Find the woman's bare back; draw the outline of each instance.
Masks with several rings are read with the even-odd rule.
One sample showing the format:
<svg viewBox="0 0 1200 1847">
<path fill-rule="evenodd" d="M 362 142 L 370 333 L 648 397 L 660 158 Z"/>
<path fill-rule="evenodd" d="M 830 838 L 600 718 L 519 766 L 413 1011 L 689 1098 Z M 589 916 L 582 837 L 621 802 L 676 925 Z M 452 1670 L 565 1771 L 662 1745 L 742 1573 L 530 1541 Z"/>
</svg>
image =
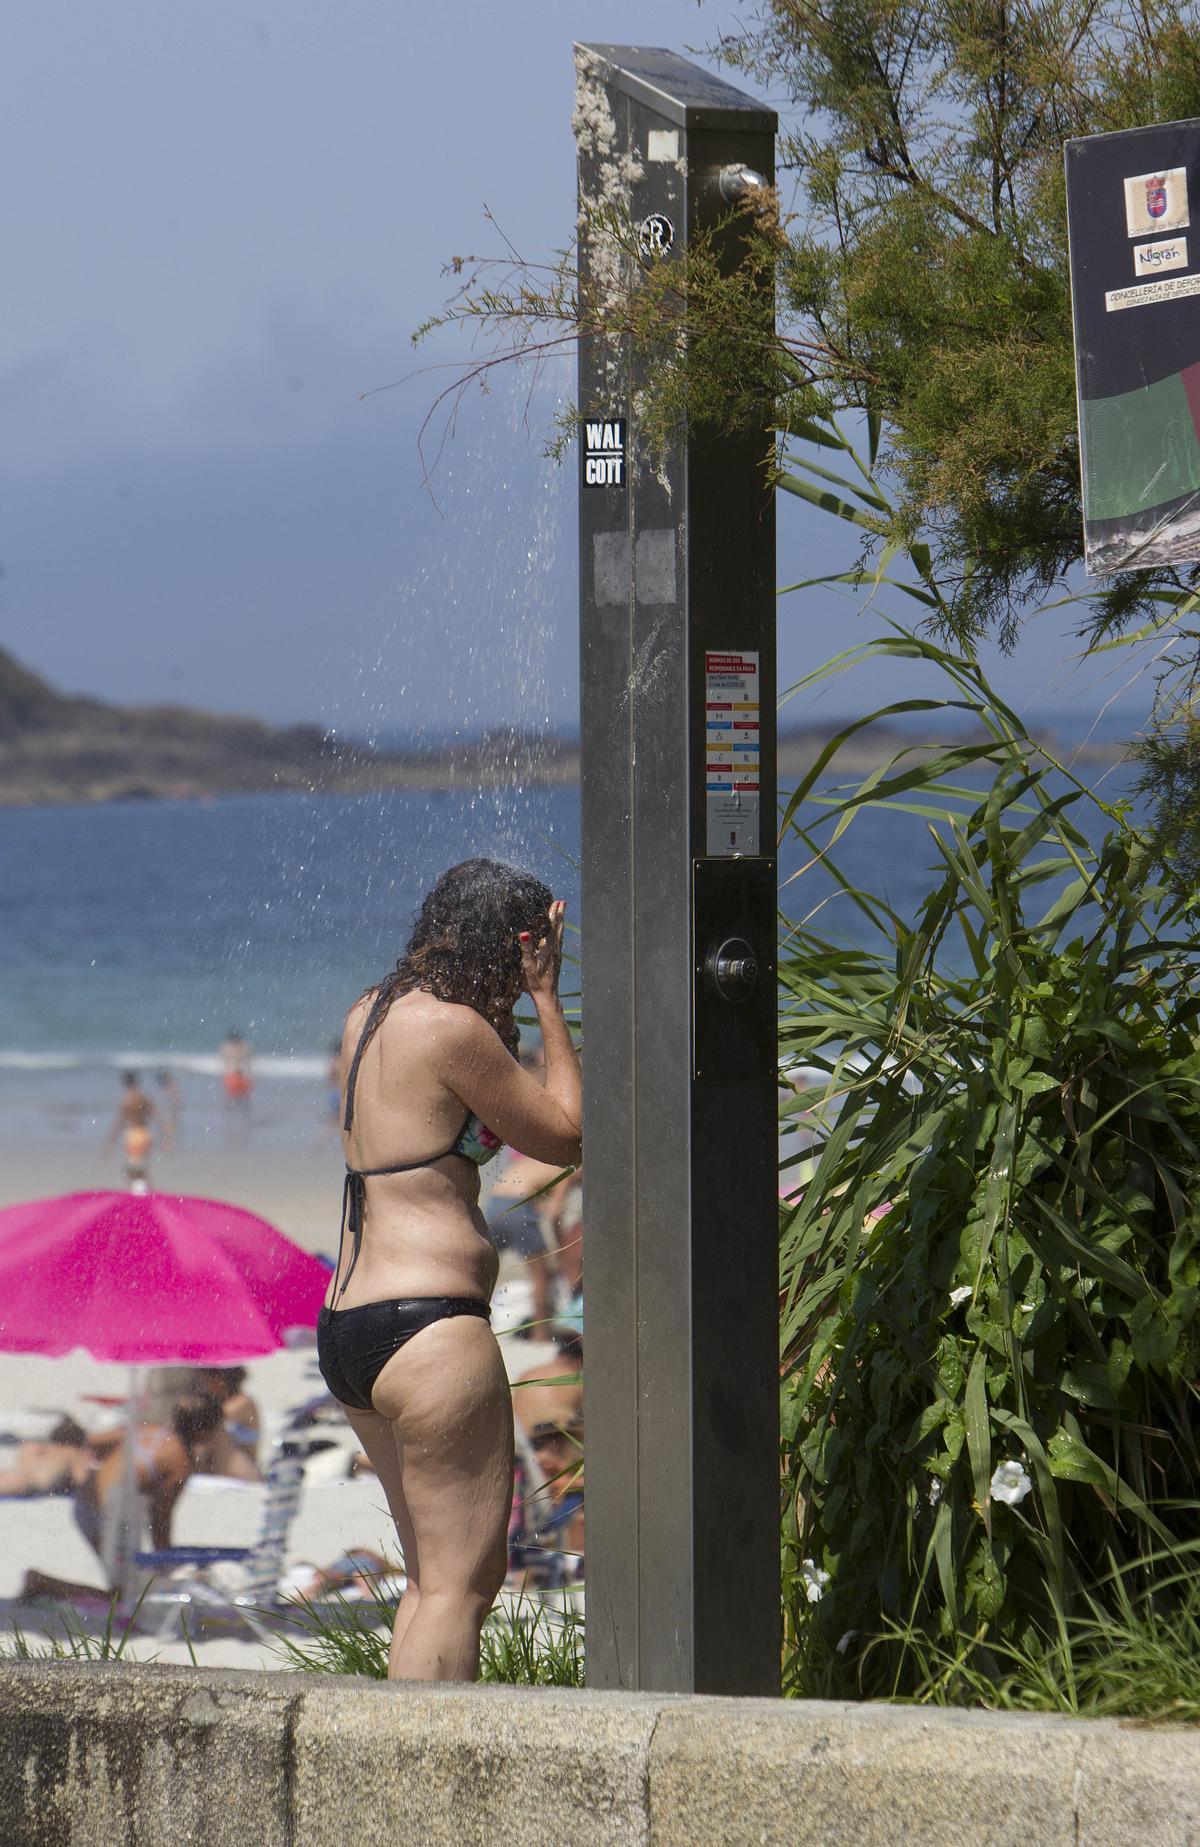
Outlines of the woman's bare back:
<svg viewBox="0 0 1200 1847">
<path fill-rule="evenodd" d="M 342 1135 L 347 1167 L 356 1170 L 420 1163 L 409 1172 L 368 1177 L 362 1247 L 344 1294 L 329 1293 L 328 1306 L 342 1309 L 393 1297 L 491 1297 L 499 1261 L 478 1207 L 479 1181 L 475 1165 L 447 1152 L 459 1137 L 467 1109 L 441 1078 L 446 1038 L 460 1009 L 418 990 L 397 998 L 366 1048 L 357 1073 L 353 1127 Z M 353 1007 L 346 1021 L 341 1068 L 349 1072 L 370 1007 L 370 995 Z M 352 1253 L 345 1250 L 341 1267 L 343 1279 Z"/>
<path fill-rule="evenodd" d="M 478 1207 L 479 1181 L 475 1161 L 452 1152 L 472 1115 L 497 1139 L 537 1159 L 568 1167 L 579 1159 L 578 1113 L 522 1069 L 493 1026 L 470 1006 L 438 999 L 419 988 L 394 998 L 364 1049 L 356 1075 L 352 1129 L 342 1132 L 347 1167 L 366 1176 L 362 1247 L 343 1295 L 344 1271 L 332 1284 L 327 1305 L 346 1308 L 396 1297 L 490 1297 L 498 1269 L 497 1255 Z M 368 995 L 352 1009 L 346 1023 L 342 1056 L 348 1084 L 374 996 Z M 555 999 L 556 1017 L 548 1029 L 564 1039 L 570 1067 L 568 1093 L 577 1087 L 577 1064 Z M 370 1169 L 407 1167 L 410 1171 L 372 1175 Z"/>
</svg>

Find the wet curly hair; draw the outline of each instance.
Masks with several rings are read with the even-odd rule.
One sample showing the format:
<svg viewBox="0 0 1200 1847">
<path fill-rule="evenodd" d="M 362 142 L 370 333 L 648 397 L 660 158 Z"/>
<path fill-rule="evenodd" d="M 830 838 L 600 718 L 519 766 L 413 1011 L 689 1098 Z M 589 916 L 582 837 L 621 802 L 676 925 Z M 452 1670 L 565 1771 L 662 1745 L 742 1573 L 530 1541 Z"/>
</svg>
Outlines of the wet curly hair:
<svg viewBox="0 0 1200 1847">
<path fill-rule="evenodd" d="M 445 871 L 421 903 L 409 941 L 394 970 L 363 996 L 374 995 L 374 1006 L 362 1041 L 364 1049 L 380 1026 L 395 998 L 419 988 L 442 1000 L 468 1005 L 489 1021 L 515 1055 L 519 1037 L 511 1016 L 511 1005 L 523 982 L 518 933 L 528 931 L 538 939 L 545 934 L 552 892 L 541 880 L 502 862 L 475 857 Z"/>
</svg>

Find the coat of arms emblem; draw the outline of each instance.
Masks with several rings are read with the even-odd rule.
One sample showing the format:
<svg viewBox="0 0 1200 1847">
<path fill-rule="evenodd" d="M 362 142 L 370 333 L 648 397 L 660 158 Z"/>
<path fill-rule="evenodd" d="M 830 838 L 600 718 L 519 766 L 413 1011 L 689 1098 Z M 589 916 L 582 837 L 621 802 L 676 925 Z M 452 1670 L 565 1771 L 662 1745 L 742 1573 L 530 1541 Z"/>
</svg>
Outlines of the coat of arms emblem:
<svg viewBox="0 0 1200 1847">
<path fill-rule="evenodd" d="M 1167 189 L 1165 175 L 1148 176 L 1145 183 L 1146 189 L 1146 210 L 1151 219 L 1161 218 L 1167 210 Z"/>
</svg>

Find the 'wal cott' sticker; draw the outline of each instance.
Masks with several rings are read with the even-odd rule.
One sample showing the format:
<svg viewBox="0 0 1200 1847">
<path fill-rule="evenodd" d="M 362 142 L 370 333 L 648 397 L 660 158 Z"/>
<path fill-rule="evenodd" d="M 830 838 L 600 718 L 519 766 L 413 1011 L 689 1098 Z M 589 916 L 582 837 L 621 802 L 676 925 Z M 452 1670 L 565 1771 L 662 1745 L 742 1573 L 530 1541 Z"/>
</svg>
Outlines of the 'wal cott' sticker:
<svg viewBox="0 0 1200 1847">
<path fill-rule="evenodd" d="M 626 420 L 622 418 L 585 418 L 584 423 L 584 486 L 589 487 L 623 487 L 625 483 L 626 439 Z"/>
</svg>

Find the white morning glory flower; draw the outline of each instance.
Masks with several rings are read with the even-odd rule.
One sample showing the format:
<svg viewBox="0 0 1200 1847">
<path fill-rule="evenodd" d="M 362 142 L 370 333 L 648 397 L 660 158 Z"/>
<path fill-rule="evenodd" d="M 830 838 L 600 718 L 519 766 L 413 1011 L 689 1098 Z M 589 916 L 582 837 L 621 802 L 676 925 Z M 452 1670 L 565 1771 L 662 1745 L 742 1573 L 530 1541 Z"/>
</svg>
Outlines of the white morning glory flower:
<svg viewBox="0 0 1200 1847">
<path fill-rule="evenodd" d="M 971 1297 L 973 1293 L 972 1286 L 964 1285 L 951 1290 L 949 1297 L 950 1307 L 956 1307 L 964 1301 Z"/>
<path fill-rule="evenodd" d="M 1019 1504 L 1031 1492 L 1033 1484 L 1023 1465 L 1015 1460 L 1008 1460 L 998 1465 L 991 1479 L 989 1491 L 991 1498 L 1014 1506 Z"/>
<path fill-rule="evenodd" d="M 935 1508 L 940 1504 L 943 1494 L 943 1484 L 939 1477 L 930 1475 L 927 1499 L 930 1508 Z"/>
<path fill-rule="evenodd" d="M 825 1587 L 830 1582 L 830 1574 L 817 1566 L 812 1558 L 805 1558 L 802 1564 L 802 1579 L 808 1604 L 813 1604 L 820 1600 Z"/>
</svg>

